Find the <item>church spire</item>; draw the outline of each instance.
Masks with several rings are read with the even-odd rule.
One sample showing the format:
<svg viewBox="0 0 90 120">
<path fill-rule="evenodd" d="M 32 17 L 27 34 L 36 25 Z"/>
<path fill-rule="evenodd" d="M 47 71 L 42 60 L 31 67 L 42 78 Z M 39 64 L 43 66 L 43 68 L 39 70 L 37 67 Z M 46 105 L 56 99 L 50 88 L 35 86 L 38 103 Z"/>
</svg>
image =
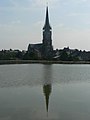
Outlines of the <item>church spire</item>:
<svg viewBox="0 0 90 120">
<path fill-rule="evenodd" d="M 46 11 L 46 15 L 45 24 L 43 28 L 43 39 L 42 43 L 43 41 L 42 53 L 43 59 L 52 59 L 53 55 L 53 51 L 52 40 L 52 33 L 51 29 L 52 29 L 49 23 L 49 16 L 48 11 L 48 7 L 47 5 Z"/>
<path fill-rule="evenodd" d="M 44 24 L 43 30 L 49 29 L 50 31 L 51 27 L 49 23 L 49 18 L 48 9 L 48 5 L 46 9 L 46 14 L 45 25 Z"/>
</svg>

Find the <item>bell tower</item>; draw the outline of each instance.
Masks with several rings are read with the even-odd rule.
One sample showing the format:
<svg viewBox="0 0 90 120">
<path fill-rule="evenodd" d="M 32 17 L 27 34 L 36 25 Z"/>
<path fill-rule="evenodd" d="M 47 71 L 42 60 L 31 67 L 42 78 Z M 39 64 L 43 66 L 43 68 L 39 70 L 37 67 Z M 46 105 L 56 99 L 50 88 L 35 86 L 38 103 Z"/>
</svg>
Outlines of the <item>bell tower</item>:
<svg viewBox="0 0 90 120">
<path fill-rule="evenodd" d="M 46 13 L 45 24 L 43 28 L 43 42 L 42 40 L 43 44 L 43 57 L 47 59 L 50 58 L 52 58 L 53 47 L 52 44 L 52 29 L 49 22 L 49 16 L 48 9 L 48 5 L 46 8 Z"/>
</svg>

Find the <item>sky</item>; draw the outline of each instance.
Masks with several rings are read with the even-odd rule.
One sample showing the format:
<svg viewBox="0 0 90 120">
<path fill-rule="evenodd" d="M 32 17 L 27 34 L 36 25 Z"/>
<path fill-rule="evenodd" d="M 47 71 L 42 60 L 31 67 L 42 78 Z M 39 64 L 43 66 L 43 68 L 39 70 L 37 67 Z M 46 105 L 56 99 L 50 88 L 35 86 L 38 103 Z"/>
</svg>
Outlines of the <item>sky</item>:
<svg viewBox="0 0 90 120">
<path fill-rule="evenodd" d="M 0 0 L 0 50 L 5 49 L 12 49 L 27 50 L 28 44 L 31 43 L 41 43 L 43 38 L 42 33 L 43 32 L 42 29 L 44 25 L 45 21 L 45 13 L 47 3 L 48 1 L 49 10 L 50 24 L 52 28 L 52 35 L 53 45 L 54 49 L 61 49 L 65 47 L 69 47 L 72 49 L 86 50 L 90 50 L 90 0 Z"/>
</svg>

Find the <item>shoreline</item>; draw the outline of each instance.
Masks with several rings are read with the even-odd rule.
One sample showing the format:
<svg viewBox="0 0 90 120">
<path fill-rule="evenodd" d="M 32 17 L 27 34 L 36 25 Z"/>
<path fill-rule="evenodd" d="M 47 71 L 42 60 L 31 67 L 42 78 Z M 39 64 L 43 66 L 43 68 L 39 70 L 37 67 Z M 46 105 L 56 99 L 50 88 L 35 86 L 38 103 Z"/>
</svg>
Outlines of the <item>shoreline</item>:
<svg viewBox="0 0 90 120">
<path fill-rule="evenodd" d="M 41 60 L 0 60 L 0 65 L 11 64 L 90 64 L 90 61 L 55 61 Z"/>
</svg>

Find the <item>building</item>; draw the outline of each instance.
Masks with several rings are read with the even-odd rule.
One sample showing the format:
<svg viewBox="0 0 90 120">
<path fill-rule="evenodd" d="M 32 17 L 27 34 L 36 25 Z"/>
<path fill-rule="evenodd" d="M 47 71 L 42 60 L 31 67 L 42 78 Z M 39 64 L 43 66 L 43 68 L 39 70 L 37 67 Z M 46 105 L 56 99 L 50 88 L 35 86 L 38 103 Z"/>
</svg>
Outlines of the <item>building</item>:
<svg viewBox="0 0 90 120">
<path fill-rule="evenodd" d="M 53 51 L 52 40 L 52 29 L 50 25 L 49 20 L 48 6 L 47 5 L 46 12 L 45 25 L 44 24 L 43 31 L 43 38 L 42 43 L 36 44 L 29 44 L 28 49 L 29 56 L 31 52 L 32 53 L 35 54 L 38 58 L 45 59 L 52 59 L 53 55 Z"/>
</svg>

